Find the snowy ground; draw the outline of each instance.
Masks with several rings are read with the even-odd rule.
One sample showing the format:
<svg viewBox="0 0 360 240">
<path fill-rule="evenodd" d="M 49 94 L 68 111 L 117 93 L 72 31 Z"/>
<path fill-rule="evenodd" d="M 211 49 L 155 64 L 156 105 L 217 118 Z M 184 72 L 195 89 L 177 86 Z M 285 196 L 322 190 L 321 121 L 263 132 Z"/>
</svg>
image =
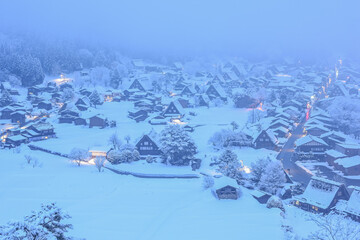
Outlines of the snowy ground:
<svg viewBox="0 0 360 240">
<path fill-rule="evenodd" d="M 15 153 L 11 150 L 2 151 L 0 174 L 0 187 L 1 191 L 0 204 L 0 224 L 19 219 L 34 209 L 38 209 L 41 203 L 48 202 L 56 202 L 73 217 L 71 221 L 75 227 L 71 235 L 88 239 L 218 239 L 240 237 L 244 239 L 263 239 L 267 236 L 271 236 L 275 239 L 281 239 L 283 235 L 281 228 L 281 220 L 280 211 L 276 209 L 268 209 L 263 205 L 258 204 L 249 194 L 247 189 L 242 189 L 243 195 L 238 201 L 226 200 L 216 200 L 209 190 L 205 191 L 201 187 L 201 179 L 142 179 L 118 175 L 106 170 L 100 173 L 92 166 L 86 166 L 78 167 L 70 163 L 67 159 L 50 155 L 40 152 L 31 152 L 24 147 L 21 153 Z M 37 157 L 42 166 L 34 168 L 26 164 L 23 155 L 28 153 Z"/>
<path fill-rule="evenodd" d="M 31 151 L 24 145 L 18 154 L 13 150 L 1 150 L 0 187 L 0 226 L 10 220 L 21 220 L 23 216 L 40 207 L 41 203 L 55 202 L 72 216 L 71 224 L 75 225 L 71 235 L 88 239 L 216 239 L 238 238 L 249 239 L 283 239 L 284 235 L 281 226 L 286 222 L 297 225 L 302 219 L 297 219 L 296 215 L 302 214 L 302 210 L 290 208 L 289 220 L 284 220 L 278 209 L 268 209 L 252 198 L 247 189 L 242 189 L 242 195 L 239 200 L 217 200 L 209 190 L 202 190 L 202 179 L 145 179 L 119 175 L 107 170 L 99 173 L 95 167 L 90 165 L 77 167 L 67 159 L 38 151 Z M 63 153 L 69 153 L 73 147 L 107 151 L 110 147 L 107 139 L 115 132 L 122 138 L 130 134 L 132 144 L 144 134 L 154 130 L 159 133 L 165 126 L 152 126 L 146 122 L 136 123 L 127 117 L 127 111 L 132 108 L 132 104 L 124 102 L 118 103 L 111 102 L 92 110 L 91 114 L 102 113 L 110 119 L 117 121 L 117 127 L 101 129 L 78 126 L 70 124 L 58 124 L 55 116 L 49 119 L 54 126 L 58 138 L 32 143 L 38 146 Z M 198 114 L 190 117 L 186 121 L 197 126 L 191 135 L 198 147 L 199 152 L 198 156 L 204 160 L 200 171 L 207 171 L 212 156 L 221 155 L 208 144 L 209 138 L 218 130 L 231 127 L 230 123 L 235 120 L 242 129 L 247 119 L 247 110 L 241 110 L 226 106 L 219 108 L 204 108 L 190 109 Z M 141 173 L 158 173 L 181 174 L 195 173 L 188 167 L 165 166 L 159 163 L 149 164 L 143 161 L 115 166 L 119 169 Z M 257 150 L 250 148 L 233 148 L 246 167 L 259 158 L 268 156 L 275 157 L 276 153 L 265 149 Z M 25 153 L 38 159 L 38 166 L 33 167 L 25 162 Z"/>
</svg>

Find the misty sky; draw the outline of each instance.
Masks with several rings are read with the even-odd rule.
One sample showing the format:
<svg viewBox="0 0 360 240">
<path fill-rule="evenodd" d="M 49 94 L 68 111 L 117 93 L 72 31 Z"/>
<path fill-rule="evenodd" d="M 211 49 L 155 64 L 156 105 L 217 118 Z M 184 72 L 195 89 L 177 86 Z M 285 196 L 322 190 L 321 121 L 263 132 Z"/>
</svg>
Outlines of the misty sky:
<svg viewBox="0 0 360 240">
<path fill-rule="evenodd" d="M 49 0 L 0 0 L 0 31 L 32 34 L 53 39 L 79 40 L 94 43 L 114 46 L 134 52 L 159 55 L 164 54 L 182 55 L 223 54 L 237 55 L 253 53 L 257 54 L 268 53 L 317 54 L 360 55 L 360 1 L 356 0 L 250 0 L 246 1 L 236 0 L 213 1 L 209 0 L 131 0 L 127 1 L 107 0 L 98 1 L 92 0 L 61 0 L 57 1 Z"/>
</svg>

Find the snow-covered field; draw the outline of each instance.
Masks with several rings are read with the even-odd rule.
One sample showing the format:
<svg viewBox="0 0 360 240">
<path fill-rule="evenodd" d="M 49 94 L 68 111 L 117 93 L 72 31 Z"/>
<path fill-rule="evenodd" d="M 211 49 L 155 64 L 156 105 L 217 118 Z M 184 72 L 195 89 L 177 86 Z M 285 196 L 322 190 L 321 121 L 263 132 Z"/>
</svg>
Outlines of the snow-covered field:
<svg viewBox="0 0 360 240">
<path fill-rule="evenodd" d="M 107 170 L 100 173 L 92 166 L 75 166 L 66 159 L 40 152 L 32 152 L 24 147 L 21 153 L 15 153 L 11 150 L 3 151 L 1 160 L 0 177 L 0 224 L 19 219 L 45 202 L 55 202 L 71 215 L 74 228 L 71 234 L 77 237 L 83 237 L 87 239 L 214 239 L 233 238 L 237 236 L 242 239 L 263 239 L 271 235 L 273 239 L 282 239 L 283 233 L 281 227 L 282 218 L 278 209 L 268 209 L 253 199 L 246 189 L 242 189 L 243 194 L 239 200 L 216 200 L 210 190 L 202 190 L 201 179 L 142 179 L 129 176 L 118 175 Z M 25 163 L 24 154 L 30 154 L 38 159 L 41 166 L 33 167 Z"/>
</svg>

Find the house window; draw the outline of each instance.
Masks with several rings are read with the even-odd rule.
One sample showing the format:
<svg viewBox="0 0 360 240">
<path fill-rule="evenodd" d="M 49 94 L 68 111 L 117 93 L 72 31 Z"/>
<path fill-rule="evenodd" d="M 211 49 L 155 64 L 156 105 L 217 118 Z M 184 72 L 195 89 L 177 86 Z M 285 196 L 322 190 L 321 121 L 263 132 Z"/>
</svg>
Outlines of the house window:
<svg viewBox="0 0 360 240">
<path fill-rule="evenodd" d="M 312 209 L 316 211 L 318 211 L 318 207 L 314 206 L 312 206 Z"/>
<path fill-rule="evenodd" d="M 144 145 L 148 145 L 149 144 L 146 140 L 144 143 Z"/>
</svg>

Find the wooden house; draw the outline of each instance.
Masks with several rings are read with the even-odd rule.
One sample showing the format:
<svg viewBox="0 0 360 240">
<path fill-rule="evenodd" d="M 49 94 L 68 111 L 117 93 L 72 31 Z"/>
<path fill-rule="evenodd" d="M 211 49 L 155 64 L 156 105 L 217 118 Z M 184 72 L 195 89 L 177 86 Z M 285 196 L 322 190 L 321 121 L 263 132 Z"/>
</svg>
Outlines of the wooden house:
<svg viewBox="0 0 360 240">
<path fill-rule="evenodd" d="M 145 135 L 137 142 L 136 146 L 135 144 L 137 150 L 140 154 L 142 156 L 158 156 L 161 154 L 161 150 L 159 148 L 157 143 L 148 136 L 150 135 Z"/>
<path fill-rule="evenodd" d="M 343 133 L 339 132 L 331 131 L 326 133 L 325 133 L 321 135 L 320 136 L 321 139 L 325 141 L 328 145 L 334 148 L 336 144 L 340 143 L 344 143 L 346 141 L 346 137 Z"/>
<path fill-rule="evenodd" d="M 360 156 L 358 155 L 355 156 L 339 158 L 334 161 L 334 165 L 335 169 L 342 171 L 344 174 L 345 175 L 360 175 Z"/>
<path fill-rule="evenodd" d="M 334 166 L 335 159 L 336 160 L 342 158 L 348 157 L 346 155 L 340 152 L 333 149 L 329 149 L 331 150 L 327 150 L 325 153 L 324 159 L 330 166 Z"/>
<path fill-rule="evenodd" d="M 34 87 L 29 87 L 28 90 L 28 96 L 34 95 L 37 96 L 42 90 L 41 88 L 37 86 L 32 86 Z"/>
<path fill-rule="evenodd" d="M 211 100 L 218 98 L 224 101 L 228 100 L 227 99 L 227 96 L 224 90 L 220 85 L 216 84 L 212 84 L 206 89 L 206 93 Z"/>
<path fill-rule="evenodd" d="M 105 128 L 107 125 L 107 119 L 103 116 L 99 114 L 89 118 L 89 126 L 90 128 L 95 127 Z"/>
<path fill-rule="evenodd" d="M 58 119 L 60 124 L 61 123 L 67 123 L 72 124 L 75 118 L 77 118 L 77 117 L 67 114 L 63 114 L 65 115 L 61 115 Z"/>
<path fill-rule="evenodd" d="M 340 152 L 348 156 L 355 156 L 360 154 L 360 145 L 355 143 L 351 144 L 347 143 L 338 143 L 336 144 L 335 145 L 335 150 Z"/>
<path fill-rule="evenodd" d="M 309 135 L 306 136 L 301 138 L 297 140 L 296 140 L 295 144 L 296 148 L 296 152 L 300 152 L 307 153 L 311 152 L 317 154 L 315 153 L 325 154 L 325 151 L 329 148 L 328 144 L 321 139 L 315 136 Z"/>
<path fill-rule="evenodd" d="M 131 89 L 136 90 L 134 89 L 145 92 L 146 91 L 145 88 L 139 80 L 140 79 L 135 79 L 131 84 L 129 87 L 129 89 Z"/>
<path fill-rule="evenodd" d="M 27 129 L 27 130 L 31 130 L 35 132 L 37 134 L 36 136 L 36 140 L 40 140 L 45 139 L 57 137 L 54 131 L 54 126 L 49 123 L 44 123 L 40 122 L 42 123 L 37 123 L 30 125 Z M 33 138 L 32 140 L 34 140 Z"/>
<path fill-rule="evenodd" d="M 349 200 L 349 194 L 344 184 L 333 181 L 326 179 L 313 176 L 310 181 L 305 190 L 303 194 L 294 197 L 295 201 L 294 200 L 294 205 L 307 211 L 317 212 L 322 213 L 329 213 L 339 200 Z"/>
<path fill-rule="evenodd" d="M 313 136 L 319 136 L 326 133 L 330 132 L 330 129 L 327 128 L 321 125 L 313 125 L 315 126 L 311 126 L 307 128 L 306 129 L 307 134 L 309 134 Z"/>
<path fill-rule="evenodd" d="M 209 97 L 207 96 L 209 95 L 201 94 L 196 94 L 195 97 L 195 105 L 198 106 L 204 106 L 209 107 L 210 101 Z"/>
<path fill-rule="evenodd" d="M 231 199 L 235 200 L 239 198 L 238 185 L 236 181 L 236 180 L 233 179 L 228 177 L 222 176 L 220 177 L 214 178 L 214 182 L 213 191 L 218 199 Z"/>
<path fill-rule="evenodd" d="M 128 112 L 128 117 L 135 120 L 137 122 L 143 121 L 147 119 L 148 117 L 148 110 L 145 110 L 145 108 L 141 108 L 143 109 L 138 109 L 131 111 Z"/>
<path fill-rule="evenodd" d="M 87 125 L 87 122 L 85 118 L 77 117 L 73 119 L 74 124 L 77 125 L 85 125 L 83 126 Z"/>
<path fill-rule="evenodd" d="M 253 144 L 256 149 L 265 148 L 271 150 L 276 150 L 278 149 L 277 144 L 278 144 L 278 140 L 274 134 L 271 130 L 262 130 L 252 139 L 254 139 Z"/>
<path fill-rule="evenodd" d="M 354 187 L 349 199 L 346 203 L 345 207 L 342 211 L 354 220 L 360 222 L 360 188 L 358 187 Z"/>
<path fill-rule="evenodd" d="M 38 109 L 43 109 L 48 111 L 52 109 L 52 104 L 50 102 L 44 101 L 42 101 L 38 103 L 37 106 Z"/>
<path fill-rule="evenodd" d="M 177 101 L 173 101 L 167 106 L 163 113 L 163 116 L 166 117 L 177 117 L 179 118 L 184 115 L 183 108 L 179 102 Z"/>
<path fill-rule="evenodd" d="M 179 94 L 182 96 L 190 97 L 194 96 L 197 92 L 192 86 L 185 86 L 181 93 Z"/>
<path fill-rule="evenodd" d="M 5 143 L 7 145 L 10 147 L 16 147 L 21 145 L 22 144 L 27 142 L 28 140 L 27 138 L 21 135 L 13 135 L 15 136 L 10 136 L 6 138 Z"/>
<path fill-rule="evenodd" d="M 328 94 L 332 97 L 343 96 L 348 96 L 349 94 L 348 90 L 345 88 L 344 84 L 337 82 L 339 83 L 335 83 L 330 91 L 330 94 Z"/>
<path fill-rule="evenodd" d="M 16 110 L 11 107 L 4 107 L 1 111 L 1 119 L 11 119 L 11 114 Z"/>
<path fill-rule="evenodd" d="M 11 122 L 13 123 L 24 124 L 26 120 L 26 112 L 24 111 L 16 111 L 12 113 L 11 114 Z"/>
</svg>

